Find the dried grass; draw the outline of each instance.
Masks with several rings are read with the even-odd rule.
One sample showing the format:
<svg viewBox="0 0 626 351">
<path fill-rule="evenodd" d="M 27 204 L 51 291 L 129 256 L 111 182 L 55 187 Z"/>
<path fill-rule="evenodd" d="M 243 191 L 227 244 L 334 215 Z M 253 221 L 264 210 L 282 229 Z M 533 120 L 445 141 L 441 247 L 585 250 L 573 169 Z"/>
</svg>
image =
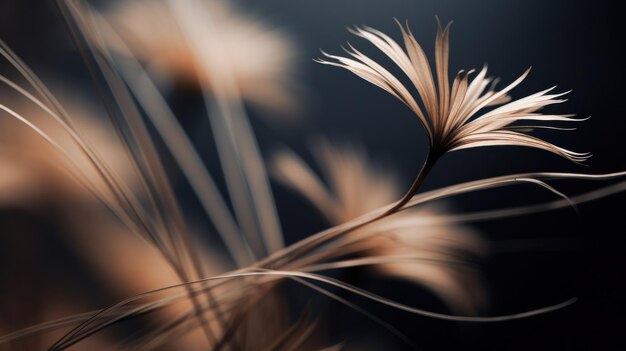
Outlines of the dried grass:
<svg viewBox="0 0 626 351">
<path fill-rule="evenodd" d="M 26 135 L 11 141 L 12 131 L 3 138 L 13 151 L 0 157 L 7 171 L 0 178 L 2 203 L 28 202 L 50 189 L 69 189 L 45 195 L 60 201 L 77 197 L 95 199 L 104 205 L 126 228 L 103 229 L 76 240 L 80 251 L 104 278 L 145 293 L 136 293 L 110 306 L 8 333 L 0 338 L 1 345 L 55 330 L 63 330 L 49 350 L 66 349 L 124 322 L 146 318 L 145 328 L 120 339 L 107 340 L 122 349 L 152 349 L 162 347 L 193 349 L 319 349 L 331 343 L 318 333 L 319 318 L 311 307 L 293 312 L 281 283 L 290 280 L 358 312 L 410 343 L 390 324 L 344 296 L 354 295 L 417 315 L 451 321 L 495 322 L 524 318 L 561 309 L 575 302 L 574 298 L 555 305 L 503 316 L 480 316 L 485 300 L 477 270 L 468 263 L 485 252 L 486 243 L 464 222 L 529 214 L 593 200 L 624 190 L 624 182 L 569 199 L 551 185 L 558 179 L 607 180 L 623 177 L 626 172 L 596 175 L 568 173 L 525 173 L 482 179 L 420 193 L 431 169 L 446 152 L 478 146 L 513 145 L 543 149 L 580 163 L 587 157 L 525 134 L 536 126 L 512 124 L 521 121 L 572 122 L 570 116 L 538 114 L 541 107 L 563 101 L 546 90 L 514 101 L 507 95 L 527 74 L 500 91 L 490 88 L 485 68 L 470 82 L 468 73 L 457 74 L 450 88 L 447 65 L 449 28 L 438 28 L 435 48 L 437 85 L 423 51 L 407 27 L 401 26 L 406 52 L 388 36 L 370 28 L 356 29 L 354 33 L 377 46 L 408 75 L 421 100 L 421 106 L 403 83 L 370 58 L 350 47 L 351 58 L 326 55 L 335 61 L 320 61 L 347 69 L 394 95 L 416 113 L 431 141 L 426 163 L 404 195 L 390 170 L 372 166 L 364 152 L 323 143 L 314 151 L 324 175 L 320 176 L 288 149 L 276 155 L 271 164 L 274 177 L 309 200 L 333 226 L 295 243 L 285 244 L 264 162 L 243 105 L 253 95 L 223 49 L 237 40 L 217 36 L 221 12 L 210 12 L 198 0 L 168 1 L 171 14 L 160 5 L 153 10 L 169 18 L 166 26 L 180 26 L 176 39 L 164 37 L 185 47 L 184 54 L 163 56 L 164 62 L 148 64 L 181 75 L 199 77 L 229 196 L 224 198 L 150 73 L 141 65 L 161 47 L 137 21 L 128 29 L 137 37 L 129 39 L 105 18 L 78 0 L 59 2 L 76 42 L 86 60 L 116 133 L 104 139 L 116 150 L 114 156 L 105 155 L 106 150 L 72 112 L 68 112 L 32 71 L 2 42 L 0 52 L 28 84 L 23 85 L 1 76 L 2 83 L 30 104 L 28 108 L 14 106 L 11 101 L 0 101 L 0 109 L 23 128 L 10 127 Z M 406 280 L 429 289 L 450 307 L 450 315 L 402 304 L 340 280 L 326 272 L 364 266 L 381 275 Z M 455 214 L 437 201 L 458 195 L 518 184 L 532 184 L 563 198 L 549 203 L 513 208 Z M 156 145 L 158 139 L 166 146 L 193 189 L 207 217 L 227 251 L 227 258 L 219 259 L 211 250 L 197 244 L 175 188 Z M 68 224 L 78 233 L 89 232 L 92 218 L 78 218 Z M 30 157 L 30 150 L 45 150 L 54 167 Z M 257 26 L 242 19 L 235 22 L 245 31 Z M 129 259 L 111 260 L 105 249 Z M 141 243 L 128 239 L 132 232 L 145 241 Z M 128 161 L 123 168 L 113 164 L 117 159 Z M 131 7 L 129 16 L 144 15 Z M 477 117 L 479 110 L 491 106 L 490 110 Z M 212 228 L 202 229 L 202 235 L 209 235 Z M 327 349 L 341 349 L 341 343 Z"/>
</svg>

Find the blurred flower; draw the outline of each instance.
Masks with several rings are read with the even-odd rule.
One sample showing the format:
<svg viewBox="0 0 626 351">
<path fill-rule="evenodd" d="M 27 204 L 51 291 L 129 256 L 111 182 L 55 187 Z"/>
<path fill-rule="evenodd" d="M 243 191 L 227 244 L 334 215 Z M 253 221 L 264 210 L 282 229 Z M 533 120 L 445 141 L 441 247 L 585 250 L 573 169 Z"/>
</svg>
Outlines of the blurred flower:
<svg viewBox="0 0 626 351">
<path fill-rule="evenodd" d="M 199 12 L 195 13 L 196 18 L 186 18 L 187 21 L 193 21 L 202 29 L 213 33 L 210 38 L 205 37 L 203 45 L 215 46 L 226 59 L 240 95 L 246 100 L 270 111 L 271 115 L 292 113 L 296 110 L 298 103 L 296 91 L 298 87 L 294 81 L 296 48 L 288 34 L 246 14 L 227 1 L 202 1 L 199 5 L 210 14 L 210 19 Z M 176 17 L 163 1 L 140 0 L 123 2 L 104 15 L 120 35 L 136 57 L 145 62 L 153 72 L 167 80 L 189 84 L 197 81 L 209 87 L 220 83 L 218 78 L 210 75 L 206 65 L 215 65 L 217 62 L 199 62 L 203 58 L 192 50 L 186 41 Z M 129 54 L 117 38 L 104 35 L 111 46 L 122 54 Z"/>
<path fill-rule="evenodd" d="M 134 233 L 113 215 L 84 187 L 79 184 L 69 170 L 79 170 L 99 187 L 107 187 L 97 170 L 66 129 L 45 110 L 18 94 L 8 93 L 6 101 L 0 105 L 25 119 L 46 137 L 41 135 L 18 119 L 7 116 L 0 117 L 0 168 L 8 171 L 0 173 L 0 214 L 13 209 L 25 209 L 27 218 L 42 217 L 59 230 L 26 225 L 22 221 L 1 226 L 22 234 L 5 238 L 0 246 L 12 249 L 9 254 L 0 256 L 7 264 L 1 265 L 21 272 L 15 275 L 0 270 L 9 290 L 0 289 L 0 336 L 28 327 L 102 306 L 122 298 L 180 284 L 181 280 L 159 250 Z M 220 289 L 212 289 L 218 306 L 204 306 L 204 313 L 217 337 L 227 345 L 234 344 L 243 350 L 254 350 L 261 346 L 270 347 L 278 342 L 300 349 L 319 349 L 320 338 L 311 336 L 317 332 L 306 314 L 293 325 L 283 295 L 257 277 L 245 281 L 233 282 Z M 125 340 L 118 335 L 99 335 L 77 345 L 77 349 L 99 349 L 109 345 L 160 347 L 189 350 L 206 350 L 206 340 L 195 316 L 193 302 L 184 294 L 182 299 L 166 304 L 148 316 L 146 334 Z M 63 105 L 82 141 L 98 153 L 107 168 L 117 175 L 118 181 L 134 193 L 141 193 L 138 180 L 123 145 L 110 125 L 98 117 L 99 111 L 76 95 L 60 94 Z M 227 270 L 231 263 L 224 253 L 209 246 L 196 246 L 204 277 L 214 276 Z M 40 338 L 36 334 L 3 345 L 32 348 L 47 347 L 62 337 L 67 330 L 50 330 Z M 68 249 L 64 260 L 58 260 L 59 252 L 53 252 L 45 245 L 51 240 Z M 57 287 L 71 288 L 72 294 L 58 294 Z M 45 295 L 32 286 L 52 286 Z M 52 141 L 68 154 L 70 162 L 46 138 Z M 221 321 L 217 316 L 221 309 L 228 321 Z M 79 262 L 77 266 L 67 265 L 66 261 Z M 147 306 L 159 299 L 148 299 Z"/>
<path fill-rule="evenodd" d="M 0 205 L 24 207 L 43 205 L 62 206 L 75 204 L 79 201 L 95 202 L 94 198 L 85 188 L 80 186 L 67 170 L 68 161 L 43 138 L 18 120 L 5 116 L 0 121 L 0 161 L 7 172 L 0 173 Z M 73 96 L 73 103 L 64 105 L 73 117 L 73 121 L 86 139 L 93 143 L 94 147 L 105 162 L 131 187 L 135 186 L 133 172 L 122 145 L 118 142 L 112 127 L 94 116 L 93 107 L 83 103 L 79 97 Z M 30 122 L 48 135 L 67 151 L 73 162 L 93 181 L 98 183 L 97 171 L 70 136 L 46 111 L 18 96 L 4 93 L 6 97 L 13 96 L 8 107 L 23 116 L 27 116 Z"/>
<path fill-rule="evenodd" d="M 7 264 L 1 267 L 9 267 L 20 274 L 1 273 L 9 289 L 0 305 L 0 330 L 2 335 L 17 329 L 99 307 L 102 299 L 113 301 L 154 289 L 179 283 L 178 279 L 162 255 L 111 215 L 108 210 L 67 171 L 67 160 L 39 135 L 18 120 L 4 116 L 0 119 L 0 183 L 0 212 L 22 211 L 21 217 L 13 215 L 1 222 L 4 228 L 21 233 L 19 237 L 11 235 L 1 240 L 10 249 L 3 258 Z M 74 95 L 64 107 L 83 136 L 131 190 L 137 186 L 135 176 L 124 149 L 111 126 L 96 117 L 95 109 Z M 97 184 L 99 178 L 95 169 L 66 131 L 43 110 L 34 104 L 24 103 L 23 98 L 12 96 L 10 108 L 30 121 L 61 145 L 80 169 Z M 225 270 L 227 260 L 220 254 L 205 247 L 201 259 L 207 274 L 217 274 Z M 176 340 L 174 345 L 187 350 L 200 349 L 204 336 L 199 328 Z M 156 314 L 155 319 L 170 320 L 191 308 L 190 302 L 184 302 Z M 26 339 L 30 344 L 18 343 L 14 346 L 37 345 L 32 348 L 47 346 L 63 335 L 58 333 L 52 333 L 40 339 Z M 80 345 L 80 349 L 93 349 L 94 342 L 103 347 L 111 340 L 99 337 Z M 49 246 L 51 241 L 61 248 L 67 248 L 65 259 L 59 261 Z M 40 221 L 51 223 L 56 230 L 36 225 Z M 49 286 L 44 294 L 32 289 L 35 286 Z M 68 266 L 67 260 L 81 263 L 80 267 Z M 61 286 L 71 289 L 71 293 L 56 291 Z M 93 273 L 85 277 L 83 269 Z M 97 296 L 89 295 L 94 291 L 99 291 Z"/>
<path fill-rule="evenodd" d="M 334 248 L 324 250 L 332 255 L 324 256 L 325 260 L 344 258 L 353 263 L 374 264 L 378 272 L 424 286 L 436 294 L 452 309 L 461 313 L 475 313 L 484 305 L 484 296 L 477 273 L 466 258 L 484 254 L 485 245 L 478 235 L 465 226 L 437 224 L 436 219 L 445 214 L 445 208 L 431 205 L 419 208 L 406 210 L 360 228 L 344 237 Z M 394 201 L 400 196 L 401 190 L 394 174 L 386 168 L 372 166 L 364 153 L 353 148 L 340 148 L 321 142 L 315 153 L 328 186 L 295 154 L 285 151 L 278 154 L 273 161 L 273 174 L 283 184 L 301 194 L 319 209 L 332 224 L 341 224 Z"/>
<path fill-rule="evenodd" d="M 437 84 L 425 53 L 414 37 L 409 28 L 400 25 L 406 50 L 384 33 L 369 27 L 355 28 L 354 34 L 369 41 L 397 65 L 412 83 L 421 101 L 421 106 L 407 86 L 380 64 L 351 46 L 345 50 L 352 58 L 325 54 L 334 61 L 318 60 L 318 62 L 343 68 L 386 91 L 408 106 L 419 119 L 428 134 L 432 150 L 439 154 L 456 150 L 485 146 L 506 145 L 531 147 L 545 150 L 577 162 L 584 161 L 590 155 L 564 149 L 538 138 L 524 133 L 538 128 L 559 129 L 555 127 L 527 124 L 527 122 L 562 122 L 581 121 L 569 115 L 542 114 L 537 111 L 545 106 L 566 101 L 558 98 L 565 94 L 548 94 L 553 88 L 544 90 L 517 100 L 512 100 L 507 94 L 525 79 L 529 70 L 502 90 L 495 91 L 497 80 L 487 77 L 486 65 L 470 82 L 470 76 L 475 70 L 459 71 L 450 88 L 448 72 L 449 48 L 449 25 L 444 29 L 438 24 L 435 48 L 435 72 Z M 482 112 L 488 107 L 494 107 L 486 112 Z"/>
</svg>

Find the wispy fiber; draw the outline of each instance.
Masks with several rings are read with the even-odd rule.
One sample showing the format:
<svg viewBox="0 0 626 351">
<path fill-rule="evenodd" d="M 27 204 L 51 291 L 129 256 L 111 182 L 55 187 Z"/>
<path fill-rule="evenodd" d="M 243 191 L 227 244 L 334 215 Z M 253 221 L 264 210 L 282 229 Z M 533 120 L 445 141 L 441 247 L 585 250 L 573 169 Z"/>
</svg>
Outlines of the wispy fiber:
<svg viewBox="0 0 626 351">
<path fill-rule="evenodd" d="M 449 79 L 449 42 L 450 24 L 443 29 L 438 23 L 435 48 L 435 64 L 434 75 L 426 54 L 408 27 L 398 23 L 403 36 L 404 48 L 386 34 L 370 27 L 356 28 L 352 33 L 370 42 L 396 64 L 410 81 L 417 94 L 411 93 L 410 88 L 383 66 L 350 45 L 345 50 L 349 57 L 324 54 L 329 60 L 319 59 L 320 63 L 343 68 L 391 94 L 411 109 L 426 130 L 432 150 L 437 153 L 477 147 L 503 145 L 522 146 L 546 150 L 576 162 L 581 162 L 588 158 L 589 154 L 570 151 L 525 133 L 540 128 L 555 128 L 536 124 L 548 122 L 568 122 L 581 121 L 569 115 L 543 114 L 539 112 L 543 107 L 564 102 L 560 97 L 566 93 L 550 93 L 554 88 L 547 89 L 516 100 L 512 99 L 509 93 L 526 78 L 530 69 L 501 90 L 496 90 L 497 79 L 488 77 L 486 64 L 472 79 L 473 69 L 459 71 L 454 78 L 451 87 Z"/>
<path fill-rule="evenodd" d="M 623 185 L 569 199 L 552 184 L 558 179 L 607 180 L 625 176 L 625 172 L 597 175 L 566 173 L 527 173 L 481 179 L 423 192 L 421 186 L 438 160 L 445 152 L 478 146 L 515 145 L 543 149 L 580 163 L 587 157 L 526 134 L 538 122 L 571 122 L 571 116 L 539 114 L 541 107 L 561 102 L 560 95 L 544 91 L 513 101 L 508 94 L 526 75 L 498 91 L 484 69 L 470 80 L 470 72 L 457 75 L 451 84 L 448 74 L 448 27 L 437 29 L 434 75 L 424 53 L 407 27 L 401 26 L 405 49 L 384 34 L 370 28 L 356 29 L 355 33 L 371 42 L 400 67 L 414 86 L 410 89 L 381 65 L 351 47 L 348 57 L 330 55 L 323 63 L 343 67 L 391 93 L 409 107 L 423 124 L 431 142 L 424 166 L 404 195 L 388 169 L 370 166 L 366 157 L 358 152 L 324 145 L 314 150 L 323 174 L 319 175 L 289 151 L 276 157 L 275 172 L 282 182 L 301 193 L 324 214 L 332 226 L 294 243 L 285 243 L 261 152 L 246 113 L 246 101 L 255 100 L 240 78 L 230 47 L 236 39 L 221 35 L 222 14 L 199 0 L 172 0 L 149 11 L 170 16 L 158 28 L 142 28 L 143 16 L 131 30 L 96 12 L 79 0 L 61 0 L 59 5 L 117 133 L 116 142 L 129 162 L 129 174 L 116 171 L 81 127 L 30 69 L 1 42 L 0 53 L 26 81 L 25 87 L 2 76 L 2 83 L 43 112 L 43 121 L 2 100 L 0 110 L 57 152 L 63 169 L 108 208 L 128 229 L 144 239 L 158 255 L 148 257 L 124 240 L 115 241 L 124 248 L 110 248 L 118 253 L 137 252 L 135 268 L 155 269 L 141 278 L 161 278 L 166 266 L 174 275 L 172 283 L 154 279 L 159 287 L 123 299 L 104 308 L 13 332 L 0 338 L 0 345 L 63 327 L 50 350 L 68 349 L 120 324 L 138 322 L 141 326 L 111 340 L 115 347 L 133 349 L 168 347 L 228 350 L 315 349 L 334 343 L 337 350 L 343 345 L 324 338 L 318 327 L 324 322 L 312 307 L 296 306 L 282 283 L 288 280 L 335 301 L 391 331 L 403 341 L 411 341 L 369 310 L 365 300 L 423 317 L 460 322 L 498 322 L 530 317 L 558 310 L 576 302 L 576 297 L 533 310 L 487 317 L 479 313 L 485 298 L 471 260 L 485 252 L 485 245 L 478 235 L 461 223 L 465 220 L 500 218 L 534 211 L 538 208 L 516 208 L 501 212 L 479 212 L 456 216 L 435 202 L 461 194 L 528 183 L 563 198 L 538 209 L 561 207 L 623 190 Z M 175 75 L 188 75 L 199 82 L 230 198 L 224 198 L 169 105 L 151 71 L 163 65 Z M 365 266 L 372 271 L 422 285 L 448 304 L 449 312 L 432 312 L 419 301 L 398 302 L 338 279 L 331 271 Z M 192 229 L 162 154 L 162 147 L 173 156 L 195 192 L 211 225 L 201 231 Z M 215 261 L 213 251 L 193 241 L 195 231 L 209 236 L 215 228 L 236 268 L 227 272 Z M 120 259 L 107 267 L 124 282 L 141 273 L 114 273 L 131 262 Z M 163 42 L 182 51 L 180 58 L 171 52 L 158 56 Z M 96 240 L 84 246 L 86 255 L 105 246 Z M 103 267 L 108 252 L 89 255 Z M 193 345 L 176 342 L 194 331 Z M 48 122 L 63 130 L 63 136 L 49 132 Z M 86 231 L 92 222 L 81 220 L 77 231 Z M 162 44 L 151 32 L 159 33 L 164 28 Z M 133 17 L 145 14 L 129 10 Z"/>
</svg>

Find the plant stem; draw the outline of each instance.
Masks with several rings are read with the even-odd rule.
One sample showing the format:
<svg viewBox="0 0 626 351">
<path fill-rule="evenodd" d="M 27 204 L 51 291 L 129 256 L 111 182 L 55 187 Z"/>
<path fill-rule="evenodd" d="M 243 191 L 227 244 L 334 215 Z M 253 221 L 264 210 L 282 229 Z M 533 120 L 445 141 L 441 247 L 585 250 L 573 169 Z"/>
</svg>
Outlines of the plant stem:
<svg viewBox="0 0 626 351">
<path fill-rule="evenodd" d="M 439 153 L 429 152 L 426 160 L 417 176 L 408 190 L 405 194 L 395 205 L 372 221 L 388 216 L 394 213 L 399 211 L 404 205 L 410 201 L 412 197 L 416 194 L 425 179 L 430 172 L 436 162 L 440 158 Z"/>
<path fill-rule="evenodd" d="M 323 232 L 318 235 L 313 236 L 303 240 L 291 246 L 289 251 L 284 251 L 276 254 L 279 255 L 271 255 L 257 263 L 254 267 L 260 267 L 272 265 L 281 260 L 294 260 L 307 254 L 319 247 L 336 238 L 347 234 L 379 220 L 400 211 L 403 207 L 415 194 L 419 189 L 441 154 L 432 150 L 430 151 L 424 164 L 410 187 L 403 197 L 390 208 L 384 212 L 372 218 L 363 218 L 363 220 L 355 223 L 351 226 L 337 231 Z"/>
</svg>

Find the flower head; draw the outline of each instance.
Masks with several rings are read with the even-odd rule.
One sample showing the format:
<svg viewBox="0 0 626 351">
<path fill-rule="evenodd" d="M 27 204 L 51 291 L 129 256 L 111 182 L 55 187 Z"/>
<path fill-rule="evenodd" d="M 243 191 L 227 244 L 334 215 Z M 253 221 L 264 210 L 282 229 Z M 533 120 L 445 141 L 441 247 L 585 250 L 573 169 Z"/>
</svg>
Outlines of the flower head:
<svg viewBox="0 0 626 351">
<path fill-rule="evenodd" d="M 448 69 L 449 49 L 449 25 L 444 28 L 438 23 L 435 47 L 435 70 L 434 75 L 425 53 L 407 26 L 399 24 L 402 33 L 405 49 L 384 33 L 369 27 L 355 28 L 354 34 L 369 41 L 397 65 L 407 77 L 417 92 L 418 100 L 408 87 L 383 66 L 350 45 L 345 50 L 350 57 L 339 56 L 323 53 L 330 61 L 321 59 L 317 62 L 344 68 L 393 95 L 411 109 L 425 128 L 433 150 L 439 153 L 483 146 L 508 145 L 530 147 L 546 150 L 576 162 L 584 161 L 589 155 L 568 150 L 525 133 L 538 128 L 563 129 L 542 125 L 534 125 L 538 122 L 562 122 L 581 121 L 569 115 L 542 114 L 538 112 L 544 106 L 564 102 L 560 97 L 566 93 L 551 94 L 553 87 L 513 101 L 508 93 L 525 79 L 529 72 L 525 71 L 520 77 L 501 90 L 495 90 L 497 80 L 487 76 L 486 65 L 471 79 L 476 70 L 460 70 L 450 86 Z"/>
<path fill-rule="evenodd" d="M 254 17 L 228 2 L 222 1 L 201 1 L 192 3 L 199 6 L 201 10 L 193 13 L 184 20 L 191 21 L 204 38 L 203 45 L 212 46 L 227 58 L 229 70 L 232 74 L 239 93 L 245 100 L 269 111 L 288 113 L 297 111 L 297 102 L 301 88 L 293 78 L 296 67 L 297 48 L 294 41 L 288 33 Z M 142 0 L 122 3 L 105 14 L 105 18 L 110 22 L 132 50 L 132 54 L 146 63 L 151 70 L 164 81 L 172 81 L 185 84 L 194 84 L 199 78 L 201 83 L 212 89 L 217 84 L 221 84 L 220 77 L 213 77 L 208 73 L 207 65 L 215 65 L 217 62 L 207 62 L 187 44 L 179 21 L 165 2 Z M 118 39 L 104 32 L 104 38 L 111 47 L 123 54 L 129 54 Z M 208 38 L 206 33 L 211 33 L 214 37 Z M 210 20 L 205 13 L 211 14 Z"/>
</svg>

